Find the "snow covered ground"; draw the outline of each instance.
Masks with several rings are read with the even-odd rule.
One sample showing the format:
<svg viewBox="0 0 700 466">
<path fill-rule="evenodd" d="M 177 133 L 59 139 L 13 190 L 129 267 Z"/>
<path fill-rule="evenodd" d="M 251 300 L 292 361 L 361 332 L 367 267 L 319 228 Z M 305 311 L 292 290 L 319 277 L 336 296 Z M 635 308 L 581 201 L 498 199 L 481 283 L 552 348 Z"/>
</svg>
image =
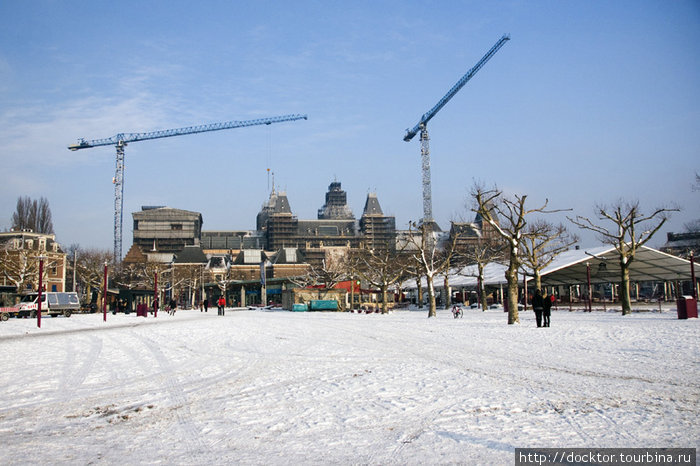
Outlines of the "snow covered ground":
<svg viewBox="0 0 700 466">
<path fill-rule="evenodd" d="M 698 447 L 700 403 L 699 319 L 677 320 L 675 311 L 643 312 L 623 317 L 618 313 L 553 311 L 552 328 L 536 328 L 532 312 L 521 312 L 521 324 L 508 326 L 503 311 L 466 310 L 463 319 L 453 319 L 449 311 L 438 311 L 438 318 L 428 319 L 425 311 L 398 311 L 391 314 L 311 313 L 229 309 L 224 317 L 197 311 L 179 311 L 174 317 L 160 312 L 157 318 L 108 314 L 106 324 L 100 314 L 42 319 L 42 329 L 29 319 L 0 322 L 0 347 L 2 351 L 0 426 L 2 464 L 439 464 L 513 464 L 515 447 Z"/>
</svg>

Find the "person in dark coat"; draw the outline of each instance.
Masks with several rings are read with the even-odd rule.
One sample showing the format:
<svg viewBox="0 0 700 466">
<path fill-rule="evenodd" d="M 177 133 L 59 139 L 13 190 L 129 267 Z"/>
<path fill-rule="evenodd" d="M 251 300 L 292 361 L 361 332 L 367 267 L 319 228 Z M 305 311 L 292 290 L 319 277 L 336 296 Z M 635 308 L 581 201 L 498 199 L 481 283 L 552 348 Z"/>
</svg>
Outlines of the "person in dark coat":
<svg viewBox="0 0 700 466">
<path fill-rule="evenodd" d="M 541 290 L 537 289 L 534 296 L 532 300 L 533 309 L 535 313 L 536 319 L 536 323 L 537 327 L 542 327 L 542 316 L 544 308 L 544 300 L 541 293 Z"/>
<path fill-rule="evenodd" d="M 551 309 L 554 295 L 549 295 L 545 294 L 543 297 L 543 327 L 550 327 L 550 323 Z"/>
<path fill-rule="evenodd" d="M 208 312 L 208 300 L 206 299 L 204 299 L 203 303 L 204 311 L 207 312 Z"/>
</svg>

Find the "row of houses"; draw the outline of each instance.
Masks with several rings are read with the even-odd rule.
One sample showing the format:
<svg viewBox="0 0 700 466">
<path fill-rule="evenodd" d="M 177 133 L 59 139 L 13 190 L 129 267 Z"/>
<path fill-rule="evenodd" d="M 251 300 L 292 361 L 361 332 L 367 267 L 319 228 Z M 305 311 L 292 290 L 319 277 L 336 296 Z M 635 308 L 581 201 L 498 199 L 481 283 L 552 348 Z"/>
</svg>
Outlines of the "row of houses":
<svg viewBox="0 0 700 466">
<path fill-rule="evenodd" d="M 18 293 L 38 290 L 39 279 L 39 266 L 40 258 L 43 263 L 43 286 L 46 291 L 65 292 L 67 264 L 66 254 L 58 243 L 54 234 L 43 234 L 24 229 L 24 230 L 11 230 L 7 232 L 0 232 L 0 305 L 9 305 L 13 303 L 13 297 Z"/>
<path fill-rule="evenodd" d="M 232 305 L 264 304 L 270 301 L 279 302 L 283 290 L 297 286 L 295 278 L 305 275 L 311 267 L 318 267 L 353 249 L 395 249 L 406 243 L 406 238 L 415 232 L 396 229 L 395 217 L 384 214 L 376 194 L 368 193 L 362 215 L 358 220 L 347 204 L 347 195 L 337 180 L 328 186 L 323 206 L 318 211 L 317 219 L 309 220 L 298 219 L 293 213 L 287 194 L 273 189 L 257 215 L 255 230 L 205 231 L 202 213 L 161 206 L 144 206 L 141 211 L 133 213 L 133 243 L 122 262 L 122 266 L 135 268 L 149 264 L 164 272 L 169 271 L 170 282 L 161 283 L 181 305 L 193 305 L 207 299 L 213 302 L 225 288 L 227 301 Z M 48 291 L 65 291 L 67 263 L 66 255 L 53 235 L 45 235 L 29 231 L 11 231 L 0 234 L 2 253 L 0 257 L 0 292 L 22 292 L 36 290 L 38 272 L 37 257 L 44 256 L 47 271 L 44 278 Z M 452 223 L 449 231 L 439 233 L 446 236 L 459 235 L 460 248 L 468 247 L 469 243 L 494 234 L 490 226 L 477 215 L 472 223 Z M 665 249 L 676 254 L 685 254 L 700 247 L 700 233 L 677 234 L 669 233 Z M 609 272 L 607 282 L 617 281 Z M 583 279 L 578 276 L 569 279 L 580 283 Z M 447 301 L 450 289 L 442 289 Z M 141 285 L 144 296 L 150 287 Z M 189 274 L 191 278 L 186 280 L 181 277 Z"/>
</svg>

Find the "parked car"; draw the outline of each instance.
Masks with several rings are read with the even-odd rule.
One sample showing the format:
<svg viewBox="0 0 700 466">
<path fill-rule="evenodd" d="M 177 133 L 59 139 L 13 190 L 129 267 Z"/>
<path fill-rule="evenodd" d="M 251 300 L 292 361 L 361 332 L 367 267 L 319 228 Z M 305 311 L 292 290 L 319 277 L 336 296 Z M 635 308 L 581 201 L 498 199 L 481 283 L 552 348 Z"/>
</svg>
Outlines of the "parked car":
<svg viewBox="0 0 700 466">
<path fill-rule="evenodd" d="M 72 313 L 80 310 L 80 303 L 76 292 L 45 292 L 41 294 L 41 305 L 42 315 L 46 314 L 55 317 L 59 315 L 63 315 L 68 318 Z M 17 310 L 10 313 L 16 317 L 36 317 L 39 300 L 38 293 L 29 293 L 23 297 L 19 303 L 13 307 Z"/>
</svg>

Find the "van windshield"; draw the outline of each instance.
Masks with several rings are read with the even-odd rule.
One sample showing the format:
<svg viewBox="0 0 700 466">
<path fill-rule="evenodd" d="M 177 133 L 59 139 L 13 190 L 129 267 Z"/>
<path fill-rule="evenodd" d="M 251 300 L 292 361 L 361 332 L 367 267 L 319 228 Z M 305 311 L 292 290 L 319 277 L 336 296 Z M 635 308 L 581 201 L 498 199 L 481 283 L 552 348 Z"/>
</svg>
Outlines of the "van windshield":
<svg viewBox="0 0 700 466">
<path fill-rule="evenodd" d="M 37 297 L 37 295 L 35 294 L 25 295 L 21 300 L 21 302 L 26 303 L 30 303 L 35 301 Z M 44 302 L 46 301 L 45 294 L 42 294 L 42 302 Z"/>
</svg>

